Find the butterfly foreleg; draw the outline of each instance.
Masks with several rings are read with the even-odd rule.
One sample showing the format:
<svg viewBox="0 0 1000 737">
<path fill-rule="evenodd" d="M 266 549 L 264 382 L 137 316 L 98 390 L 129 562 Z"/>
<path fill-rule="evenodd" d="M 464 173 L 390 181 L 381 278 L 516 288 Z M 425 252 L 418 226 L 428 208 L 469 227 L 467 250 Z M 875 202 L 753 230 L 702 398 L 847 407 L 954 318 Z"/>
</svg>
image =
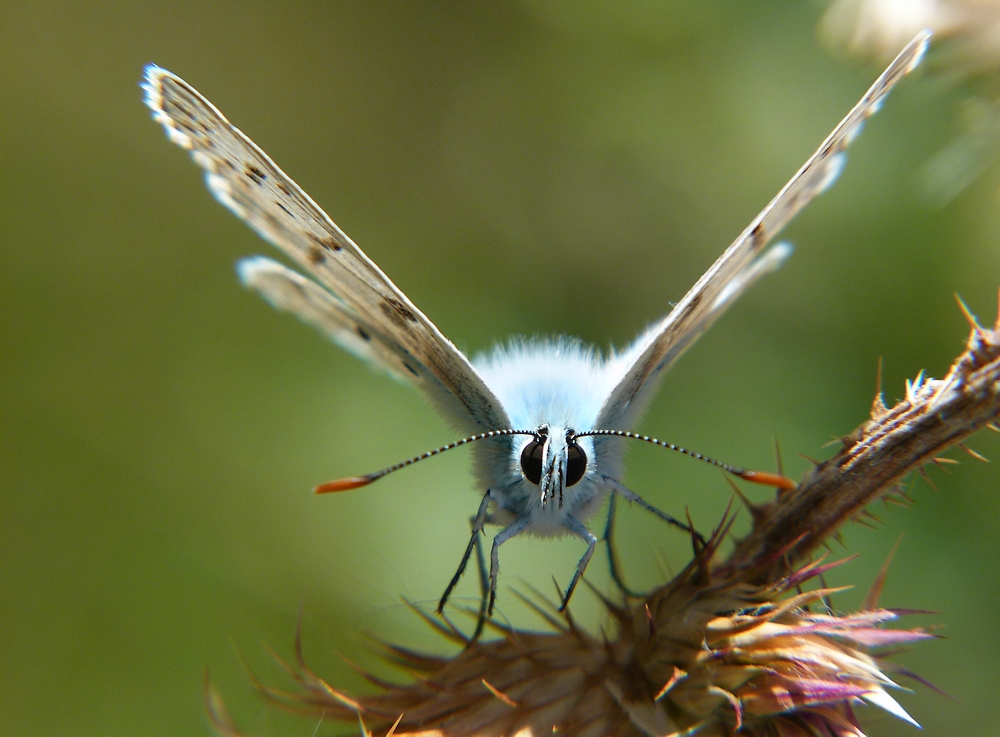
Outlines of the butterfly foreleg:
<svg viewBox="0 0 1000 737">
<path fill-rule="evenodd" d="M 445 590 L 440 600 L 436 612 L 441 615 L 450 595 L 462 576 L 464 572 L 474 548 L 479 547 L 479 561 L 481 585 L 483 589 L 483 601 L 486 601 L 485 580 L 485 564 L 482 559 L 481 546 L 479 539 L 485 525 L 489 520 L 488 506 L 492 496 L 488 489 L 482 500 L 476 515 L 471 520 L 472 531 L 469 543 L 464 553 L 458 568 Z"/>
<path fill-rule="evenodd" d="M 480 609 L 477 620 L 476 628 L 473 635 L 472 640 L 476 641 L 481 634 L 487 615 L 487 606 L 489 598 L 489 580 L 482 541 L 482 534 L 475 536 L 475 544 L 481 596 L 480 605 Z M 487 517 L 487 523 L 492 521 Z"/>
<path fill-rule="evenodd" d="M 492 544 L 489 577 L 490 581 L 489 594 L 489 601 L 486 614 L 492 615 L 494 608 L 499 570 L 499 547 L 504 543 L 522 532 L 530 526 L 531 518 L 527 516 L 521 516 L 495 536 Z"/>
<path fill-rule="evenodd" d="M 628 501 L 634 503 L 653 514 L 665 522 L 695 536 L 702 546 L 707 545 L 704 537 L 690 526 L 663 512 L 617 481 L 607 476 L 602 476 L 604 480 L 614 493 L 619 494 Z"/>
<path fill-rule="evenodd" d="M 565 610 L 575 588 L 582 576 L 593 554 L 597 541 L 596 536 L 581 522 L 571 516 L 567 516 L 564 527 L 573 534 L 585 540 L 588 544 L 588 548 L 580 560 L 569 585 L 563 597 L 559 610 L 561 612 Z"/>
</svg>

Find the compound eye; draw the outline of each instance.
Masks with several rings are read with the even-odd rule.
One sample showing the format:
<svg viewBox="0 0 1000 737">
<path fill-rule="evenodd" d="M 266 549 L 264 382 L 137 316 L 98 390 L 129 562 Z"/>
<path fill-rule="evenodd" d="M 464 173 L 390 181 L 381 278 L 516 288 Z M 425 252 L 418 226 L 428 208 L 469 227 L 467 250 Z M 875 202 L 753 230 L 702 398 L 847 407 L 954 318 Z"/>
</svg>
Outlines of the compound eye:
<svg viewBox="0 0 1000 737">
<path fill-rule="evenodd" d="M 580 445 L 574 442 L 568 445 L 567 452 L 566 486 L 569 487 L 574 485 L 582 479 L 586 471 L 587 465 L 587 458 L 586 454 Z"/>
<path fill-rule="evenodd" d="M 544 442 L 536 439 L 528 443 L 523 449 L 520 460 L 522 471 L 526 479 L 533 484 L 539 485 L 541 480 L 543 460 Z"/>
</svg>

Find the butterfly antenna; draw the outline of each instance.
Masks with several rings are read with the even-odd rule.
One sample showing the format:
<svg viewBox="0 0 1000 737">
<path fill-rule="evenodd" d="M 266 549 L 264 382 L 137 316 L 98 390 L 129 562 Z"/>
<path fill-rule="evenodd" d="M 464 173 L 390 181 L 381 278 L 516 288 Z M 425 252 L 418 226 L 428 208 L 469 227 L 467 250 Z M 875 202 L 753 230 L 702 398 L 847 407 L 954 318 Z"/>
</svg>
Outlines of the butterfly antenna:
<svg viewBox="0 0 1000 737">
<path fill-rule="evenodd" d="M 361 476 L 351 477 L 331 481 L 315 487 L 314 492 L 318 494 L 323 493 L 346 491 L 365 486 L 391 473 L 460 446 L 484 439 L 520 435 L 538 436 L 536 432 L 531 431 L 508 429 L 499 429 L 485 432 L 458 440 L 372 473 Z"/>
<path fill-rule="evenodd" d="M 749 482 L 778 488 L 784 490 L 790 490 L 796 488 L 797 484 L 791 479 L 780 474 L 748 470 L 722 462 L 668 442 L 662 441 L 656 438 L 627 431 L 615 430 L 593 430 L 574 434 L 575 438 L 591 436 L 619 437 L 639 440 L 680 453 L 701 461 L 708 463 Z"/>
</svg>

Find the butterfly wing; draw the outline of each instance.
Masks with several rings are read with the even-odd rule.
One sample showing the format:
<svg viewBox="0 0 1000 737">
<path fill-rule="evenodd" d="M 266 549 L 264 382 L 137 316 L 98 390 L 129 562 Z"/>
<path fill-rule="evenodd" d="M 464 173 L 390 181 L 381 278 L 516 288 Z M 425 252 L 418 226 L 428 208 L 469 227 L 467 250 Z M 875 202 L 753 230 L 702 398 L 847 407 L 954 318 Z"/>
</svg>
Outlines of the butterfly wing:
<svg viewBox="0 0 1000 737">
<path fill-rule="evenodd" d="M 257 146 L 227 120 L 215 106 L 182 79 L 154 65 L 147 66 L 144 81 L 145 101 L 174 143 L 190 151 L 193 160 L 205 171 L 206 184 L 215 197 L 259 233 L 302 266 L 319 284 L 286 269 L 252 267 L 243 270 L 249 284 L 274 303 L 322 329 L 353 352 L 417 384 L 444 415 L 468 433 L 509 427 L 506 411 L 463 354 L 438 329 L 347 236 L 316 203 Z"/>
<path fill-rule="evenodd" d="M 876 81 L 864 96 L 795 175 L 699 280 L 665 318 L 653 326 L 616 360 L 622 365 L 622 377 L 601 408 L 597 428 L 629 427 L 637 420 L 655 391 L 656 380 L 741 293 L 760 276 L 777 267 L 790 252 L 790 247 L 782 242 L 765 251 L 767 244 L 801 209 L 833 183 L 844 164 L 844 151 L 860 132 L 866 119 L 879 109 L 886 95 L 899 80 L 919 64 L 931 35 L 925 31 L 915 37 Z"/>
<path fill-rule="evenodd" d="M 367 322 L 347 304 L 316 282 L 269 258 L 258 256 L 241 260 L 236 267 L 243 284 L 257 292 L 276 309 L 292 313 L 308 324 L 313 326 L 343 348 L 366 362 L 375 370 L 385 372 L 400 382 L 417 385 L 430 395 L 434 389 L 433 379 L 412 356 L 389 336 Z"/>
</svg>

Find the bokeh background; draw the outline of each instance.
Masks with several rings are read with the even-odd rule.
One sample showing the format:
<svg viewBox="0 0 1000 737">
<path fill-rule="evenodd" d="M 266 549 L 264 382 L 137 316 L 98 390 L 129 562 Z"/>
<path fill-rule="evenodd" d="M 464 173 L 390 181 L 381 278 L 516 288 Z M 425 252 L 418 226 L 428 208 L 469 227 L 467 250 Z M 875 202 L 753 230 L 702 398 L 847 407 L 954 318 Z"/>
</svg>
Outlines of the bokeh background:
<svg viewBox="0 0 1000 737">
<path fill-rule="evenodd" d="M 322 498 L 308 492 L 315 483 L 380 467 L 455 438 L 415 392 L 377 375 L 291 318 L 277 313 L 236 283 L 235 260 L 272 249 L 210 198 L 195 167 L 149 118 L 137 86 L 143 64 L 153 61 L 187 78 L 276 159 L 455 342 L 472 353 L 514 334 L 569 333 L 600 345 L 623 344 L 670 307 L 793 173 L 872 82 L 882 66 L 839 55 L 818 38 L 822 2 L 665 0 L 375 3 L 5 3 L 0 9 L 0 649 L 0 733 L 7 735 L 209 735 L 201 698 L 206 668 L 238 721 L 253 734 L 343 734 L 352 727 L 300 722 L 265 709 L 242 665 L 280 684 L 264 643 L 289 656 L 301 604 L 307 659 L 322 676 L 347 690 L 365 687 L 339 654 L 385 675 L 365 634 L 442 653 L 448 648 L 403 605 L 401 596 L 431 608 L 455 569 L 480 495 L 460 450 L 354 493 Z M 866 417 L 882 356 L 887 401 L 902 396 L 906 376 L 943 374 L 967 335 L 953 293 L 991 322 L 1000 280 L 1000 177 L 991 169 L 943 206 L 920 197 L 919 171 L 952 137 L 968 86 L 924 71 L 904 81 L 854 146 L 842 180 L 786 229 L 797 255 L 743 299 L 673 370 L 640 429 L 739 465 L 773 469 L 776 438 L 793 477 Z M 899 658 L 958 700 L 921 688 L 898 698 L 931 735 L 995 733 L 1000 581 L 998 468 L 964 457 L 949 475 L 930 471 L 939 491 L 911 479 L 915 509 L 877 508 L 879 529 L 851 525 L 833 554 L 862 554 L 828 581 L 860 585 L 833 602 L 850 609 L 904 531 L 882 603 L 938 611 L 911 624 L 940 624 L 942 636 Z M 731 497 L 718 471 L 642 446 L 631 451 L 627 481 L 653 503 L 711 528 Z M 499 612 L 519 626 L 542 627 L 510 592 L 565 582 L 583 548 L 579 542 L 515 539 L 504 548 Z M 636 586 L 656 584 L 687 561 L 687 541 L 636 510 L 623 509 L 619 537 L 626 575 Z M 862 714 L 871 735 L 913 734 L 912 728 L 867 708 Z M 603 622 L 593 596 L 582 589 L 572 603 L 577 616 L 594 629 Z M 1000 438 L 986 433 L 970 443 L 987 457 L 1000 455 Z M 597 587 L 609 587 L 602 552 L 587 573 Z M 460 587 L 457 604 L 475 603 L 474 575 Z"/>
</svg>

